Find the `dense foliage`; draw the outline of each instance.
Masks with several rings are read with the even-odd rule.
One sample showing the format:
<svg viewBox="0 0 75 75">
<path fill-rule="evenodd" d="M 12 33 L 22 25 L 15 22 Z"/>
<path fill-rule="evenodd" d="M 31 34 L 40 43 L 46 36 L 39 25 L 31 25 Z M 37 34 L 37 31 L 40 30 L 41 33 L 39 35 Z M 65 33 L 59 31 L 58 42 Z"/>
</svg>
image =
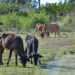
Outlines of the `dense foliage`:
<svg viewBox="0 0 75 75">
<path fill-rule="evenodd" d="M 37 22 L 38 23 L 45 23 L 50 22 L 48 23 L 55 21 L 59 21 L 59 19 L 62 19 L 62 17 L 59 16 L 63 16 L 63 18 L 64 18 L 67 13 L 73 8 L 75 3 L 71 0 L 69 1 L 71 2 L 61 3 L 61 2 L 57 4 L 58 3 L 51 3 L 53 4 L 47 3 L 45 5 L 41 5 L 41 6 L 40 8 L 36 8 L 37 4 L 38 4 L 36 0 L 31 1 L 33 0 L 14 0 L 10 1 L 12 0 L 7 0 L 7 2 L 0 2 L 0 21 L 3 22 L 3 26 L 6 27 L 15 27 L 13 28 L 17 27 L 32 28 L 34 28 Z M 39 2 L 40 3 L 40 0 L 38 0 Z M 40 6 L 40 4 L 38 5 Z M 31 2 L 28 2 L 29 1 Z M 62 14 L 64 15 L 61 15 Z"/>
</svg>

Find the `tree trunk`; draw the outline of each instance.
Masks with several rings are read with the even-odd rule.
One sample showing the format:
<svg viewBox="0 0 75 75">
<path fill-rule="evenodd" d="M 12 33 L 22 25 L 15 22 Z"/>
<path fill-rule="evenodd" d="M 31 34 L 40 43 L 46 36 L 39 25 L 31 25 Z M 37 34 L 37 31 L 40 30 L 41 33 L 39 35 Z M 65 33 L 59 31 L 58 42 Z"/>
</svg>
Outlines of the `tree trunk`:
<svg viewBox="0 0 75 75">
<path fill-rule="evenodd" d="M 40 8 L 40 0 L 38 0 L 39 6 L 39 10 Z"/>
<path fill-rule="evenodd" d="M 64 0 L 64 3 L 66 3 L 66 0 Z"/>
</svg>

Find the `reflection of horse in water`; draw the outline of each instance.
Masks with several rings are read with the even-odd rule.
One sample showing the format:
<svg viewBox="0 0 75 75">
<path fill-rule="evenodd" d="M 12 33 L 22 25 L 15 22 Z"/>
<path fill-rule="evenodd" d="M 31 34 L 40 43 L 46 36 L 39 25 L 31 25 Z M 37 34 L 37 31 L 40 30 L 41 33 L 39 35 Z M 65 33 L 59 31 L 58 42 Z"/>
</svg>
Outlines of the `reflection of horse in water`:
<svg viewBox="0 0 75 75">
<path fill-rule="evenodd" d="M 22 41 L 21 37 L 14 34 L 7 34 L 3 33 L 5 34 L 0 35 L 0 64 L 3 64 L 2 59 L 2 55 L 5 48 L 9 49 L 10 53 L 9 51 L 9 57 L 7 63 L 8 66 L 12 53 L 13 50 L 15 53 L 15 60 L 16 62 L 15 63 L 17 67 L 17 55 L 19 55 L 21 63 L 22 63 L 23 67 L 27 65 L 26 64 L 27 60 L 28 60 L 26 55 L 25 54 L 23 45 L 23 41 Z"/>
</svg>

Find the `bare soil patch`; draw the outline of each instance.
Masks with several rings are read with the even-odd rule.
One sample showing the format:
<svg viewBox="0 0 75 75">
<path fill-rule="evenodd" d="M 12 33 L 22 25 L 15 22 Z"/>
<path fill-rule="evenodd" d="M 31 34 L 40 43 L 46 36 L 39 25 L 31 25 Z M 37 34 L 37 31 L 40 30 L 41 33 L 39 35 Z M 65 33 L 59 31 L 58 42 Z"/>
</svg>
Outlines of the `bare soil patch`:
<svg viewBox="0 0 75 75">
<path fill-rule="evenodd" d="M 50 46 L 48 47 L 59 46 L 57 47 L 62 46 L 70 46 L 74 45 L 74 42 L 75 40 L 71 38 L 59 38 L 61 39 L 57 38 L 46 38 L 39 40 L 42 42 L 40 43 L 44 45 L 42 46 L 48 46 L 46 47 Z"/>
</svg>

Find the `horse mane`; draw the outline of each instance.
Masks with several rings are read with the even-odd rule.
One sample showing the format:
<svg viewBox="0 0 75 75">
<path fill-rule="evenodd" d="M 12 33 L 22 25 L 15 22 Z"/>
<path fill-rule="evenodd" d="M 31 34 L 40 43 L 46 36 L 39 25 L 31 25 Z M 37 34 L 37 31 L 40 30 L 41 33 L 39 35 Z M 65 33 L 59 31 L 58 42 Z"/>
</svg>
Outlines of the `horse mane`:
<svg viewBox="0 0 75 75">
<path fill-rule="evenodd" d="M 27 35 L 25 41 L 28 40 L 30 40 L 31 44 L 30 47 L 32 47 L 33 52 L 36 53 L 37 53 L 38 47 L 38 43 L 39 43 L 37 38 L 35 36 L 31 35 Z M 26 42 L 26 44 L 27 44 L 27 43 Z M 29 43 L 28 42 L 28 44 L 29 44 Z M 34 46 L 34 44 L 35 44 L 35 45 Z"/>
<path fill-rule="evenodd" d="M 23 51 L 24 53 L 23 41 L 20 36 L 16 36 L 15 38 L 17 42 L 17 48 Z"/>
<path fill-rule="evenodd" d="M 9 34 L 4 33 L 3 32 L 2 37 L 4 37 L 4 40 Z"/>
</svg>

